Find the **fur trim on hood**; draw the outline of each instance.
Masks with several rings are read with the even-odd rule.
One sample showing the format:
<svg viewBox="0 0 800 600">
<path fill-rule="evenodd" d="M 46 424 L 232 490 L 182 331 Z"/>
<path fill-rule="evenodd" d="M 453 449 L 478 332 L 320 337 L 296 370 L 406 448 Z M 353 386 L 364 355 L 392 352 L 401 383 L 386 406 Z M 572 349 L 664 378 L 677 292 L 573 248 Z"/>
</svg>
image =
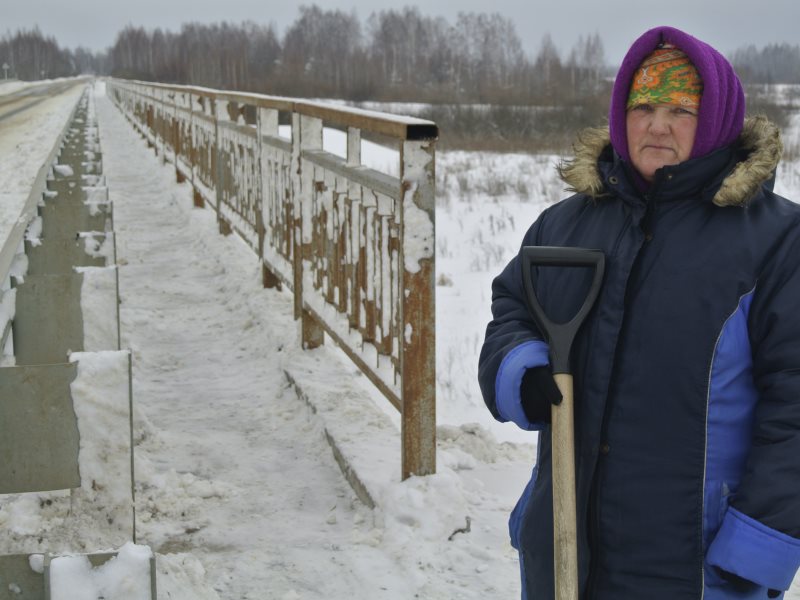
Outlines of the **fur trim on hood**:
<svg viewBox="0 0 800 600">
<path fill-rule="evenodd" d="M 738 139 L 739 148 L 749 152 L 746 159 L 738 163 L 723 181 L 719 189 L 714 195 L 713 202 L 719 206 L 743 206 L 755 195 L 763 184 L 771 179 L 782 155 L 783 147 L 779 128 L 763 116 L 746 118 L 742 132 Z M 559 175 L 568 185 L 568 191 L 582 193 L 594 198 L 599 198 L 605 195 L 605 185 L 597 166 L 600 155 L 610 143 L 609 131 L 607 127 L 587 129 L 580 133 L 574 147 L 574 159 L 562 162 L 558 167 Z"/>
</svg>

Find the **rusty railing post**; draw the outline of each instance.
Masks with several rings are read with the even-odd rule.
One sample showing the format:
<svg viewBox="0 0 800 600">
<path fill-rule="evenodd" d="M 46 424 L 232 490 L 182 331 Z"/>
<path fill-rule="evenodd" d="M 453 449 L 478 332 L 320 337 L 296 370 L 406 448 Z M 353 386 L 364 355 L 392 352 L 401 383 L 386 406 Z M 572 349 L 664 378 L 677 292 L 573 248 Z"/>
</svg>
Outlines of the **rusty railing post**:
<svg viewBox="0 0 800 600">
<path fill-rule="evenodd" d="M 155 88 L 154 93 L 155 100 L 153 110 L 154 115 L 155 147 L 156 154 L 160 156 L 162 164 L 166 164 L 165 150 L 166 151 L 162 128 L 162 123 L 164 107 L 163 99 L 164 91 L 158 88 Z M 159 153 L 159 141 L 161 146 Z"/>
<path fill-rule="evenodd" d="M 271 187 L 267 178 L 271 176 L 265 165 L 265 161 L 263 136 L 267 135 L 277 137 L 279 133 L 279 114 L 277 109 L 258 107 L 257 112 L 257 138 L 258 158 L 257 158 L 262 198 L 261 209 L 257 215 L 259 244 L 259 258 L 261 262 L 263 287 L 281 289 L 281 281 L 266 265 L 264 254 L 264 249 L 266 230 L 265 224 L 269 219 L 268 215 L 269 205 L 267 201 L 267 196 Z"/>
<path fill-rule="evenodd" d="M 231 232 L 229 224 L 225 221 L 222 215 L 222 206 L 224 201 L 225 193 L 226 180 L 223 163 L 224 159 L 224 151 L 220 124 L 220 120 L 227 112 L 227 102 L 218 99 L 214 97 L 209 97 L 209 101 L 213 109 L 213 113 L 215 128 L 215 145 L 214 150 L 216 167 L 215 172 L 216 213 L 219 231 L 222 235 L 229 235 Z M 225 110 L 221 105 L 225 102 Z"/>
<path fill-rule="evenodd" d="M 322 119 L 305 116 L 293 111 L 292 116 L 293 201 L 295 218 L 294 231 L 294 260 L 293 269 L 294 281 L 295 319 L 300 319 L 300 330 L 301 344 L 304 349 L 310 349 L 322 345 L 324 338 L 323 330 L 304 306 L 303 297 L 305 292 L 303 282 L 304 260 L 311 258 L 312 240 L 311 204 L 313 200 L 313 166 L 304 169 L 302 151 L 322 149 Z"/>
<path fill-rule="evenodd" d="M 206 150 L 199 140 L 201 128 L 195 124 L 195 101 L 202 107 L 200 113 L 205 117 L 206 105 L 202 100 L 202 96 L 189 93 L 190 111 L 190 158 L 192 178 L 191 179 L 193 190 L 193 203 L 196 208 L 205 208 L 205 200 L 196 181 L 203 181 L 202 173 L 203 169 L 202 165 L 207 158 L 207 153 L 202 162 L 199 157 L 201 150 Z"/>
<path fill-rule="evenodd" d="M 270 175 L 265 167 L 265 157 L 263 137 L 267 135 L 277 137 L 279 132 L 278 111 L 272 108 L 257 107 L 257 156 L 258 174 L 261 193 L 261 206 L 257 216 L 259 245 L 259 257 L 264 265 L 264 247 L 266 231 L 265 223 L 268 219 L 268 206 L 267 197 L 270 186 L 268 179 Z"/>
<path fill-rule="evenodd" d="M 402 478 L 406 479 L 412 475 L 428 475 L 436 472 L 435 349 L 435 239 L 434 142 L 429 141 L 403 141 L 401 146 L 402 216 L 401 220 L 402 276 L 401 288 L 403 337 L 401 358 L 402 422 Z"/>
<path fill-rule="evenodd" d="M 167 90 L 161 90 L 160 98 L 161 102 L 161 117 L 159 120 L 159 125 L 160 135 L 162 142 L 162 164 L 168 164 L 168 149 L 170 137 L 168 127 L 168 116 L 167 99 L 169 94 Z"/>
<path fill-rule="evenodd" d="M 173 91 L 172 96 L 174 107 L 172 125 L 174 164 L 177 183 L 183 183 L 186 179 L 184 175 L 180 170 L 179 165 L 179 160 L 182 149 L 182 137 L 179 114 L 180 104 L 179 98 L 183 98 L 183 95 Z"/>
</svg>

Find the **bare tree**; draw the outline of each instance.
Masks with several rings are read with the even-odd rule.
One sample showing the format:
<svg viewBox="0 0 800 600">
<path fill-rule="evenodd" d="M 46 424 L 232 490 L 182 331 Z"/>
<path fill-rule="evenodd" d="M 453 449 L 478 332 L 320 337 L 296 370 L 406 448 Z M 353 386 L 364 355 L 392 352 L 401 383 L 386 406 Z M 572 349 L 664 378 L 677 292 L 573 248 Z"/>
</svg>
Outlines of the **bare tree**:
<svg viewBox="0 0 800 600">
<path fill-rule="evenodd" d="M 73 55 L 69 50 L 61 49 L 53 36 L 45 37 L 37 26 L 30 30 L 19 30 L 14 35 L 8 34 L 0 39 L 0 60 L 7 62 L 11 70 L 10 74 L 20 79 L 28 80 L 61 77 L 77 74 L 78 68 Z"/>
<path fill-rule="evenodd" d="M 770 44 L 759 50 L 755 46 L 751 45 L 736 50 L 731 57 L 731 62 L 742 77 L 746 83 L 759 84 L 782 83 L 800 83 L 800 45 L 784 44 Z"/>
</svg>

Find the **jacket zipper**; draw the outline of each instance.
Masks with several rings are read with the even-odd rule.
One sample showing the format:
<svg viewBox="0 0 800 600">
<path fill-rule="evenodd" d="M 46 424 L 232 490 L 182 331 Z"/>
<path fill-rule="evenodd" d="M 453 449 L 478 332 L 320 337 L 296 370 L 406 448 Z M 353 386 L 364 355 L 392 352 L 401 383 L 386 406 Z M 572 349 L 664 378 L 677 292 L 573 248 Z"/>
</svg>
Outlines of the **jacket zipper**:
<svg viewBox="0 0 800 600">
<path fill-rule="evenodd" d="M 650 194 L 645 194 L 644 198 L 646 205 L 646 211 L 641 223 L 641 228 L 645 236 L 645 241 L 649 241 L 652 239 L 654 222 L 656 213 L 656 203 Z"/>
<path fill-rule="evenodd" d="M 599 525 L 599 513 L 597 505 L 599 469 L 599 465 L 595 467 L 594 479 L 591 489 L 589 503 L 588 519 L 590 557 L 589 564 L 589 572 L 587 584 L 587 598 L 592 599 L 596 598 L 597 561 L 597 553 Z M 598 456 L 598 463 L 600 459 Z"/>
</svg>

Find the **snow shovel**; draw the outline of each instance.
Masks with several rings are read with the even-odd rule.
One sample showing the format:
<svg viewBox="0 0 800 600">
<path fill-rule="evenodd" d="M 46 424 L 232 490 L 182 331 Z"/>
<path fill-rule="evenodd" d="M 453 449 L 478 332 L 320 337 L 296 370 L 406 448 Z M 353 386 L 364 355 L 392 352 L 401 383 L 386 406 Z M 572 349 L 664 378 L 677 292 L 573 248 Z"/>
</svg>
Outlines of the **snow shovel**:
<svg viewBox="0 0 800 600">
<path fill-rule="evenodd" d="M 550 362 L 554 378 L 563 398 L 560 404 L 552 405 L 552 422 L 551 426 L 552 450 L 555 590 L 555 600 L 578 600 L 577 536 L 574 443 L 573 381 L 570 366 L 570 353 L 575 336 L 592 307 L 599 293 L 604 273 L 605 259 L 603 252 L 599 250 L 567 247 L 541 247 L 527 246 L 522 249 L 523 271 L 523 281 L 529 308 L 536 324 L 549 345 Z M 555 323 L 548 318 L 538 301 L 531 277 L 532 266 L 569 267 L 594 267 L 594 277 L 587 296 L 578 312 L 568 323 Z"/>
</svg>

